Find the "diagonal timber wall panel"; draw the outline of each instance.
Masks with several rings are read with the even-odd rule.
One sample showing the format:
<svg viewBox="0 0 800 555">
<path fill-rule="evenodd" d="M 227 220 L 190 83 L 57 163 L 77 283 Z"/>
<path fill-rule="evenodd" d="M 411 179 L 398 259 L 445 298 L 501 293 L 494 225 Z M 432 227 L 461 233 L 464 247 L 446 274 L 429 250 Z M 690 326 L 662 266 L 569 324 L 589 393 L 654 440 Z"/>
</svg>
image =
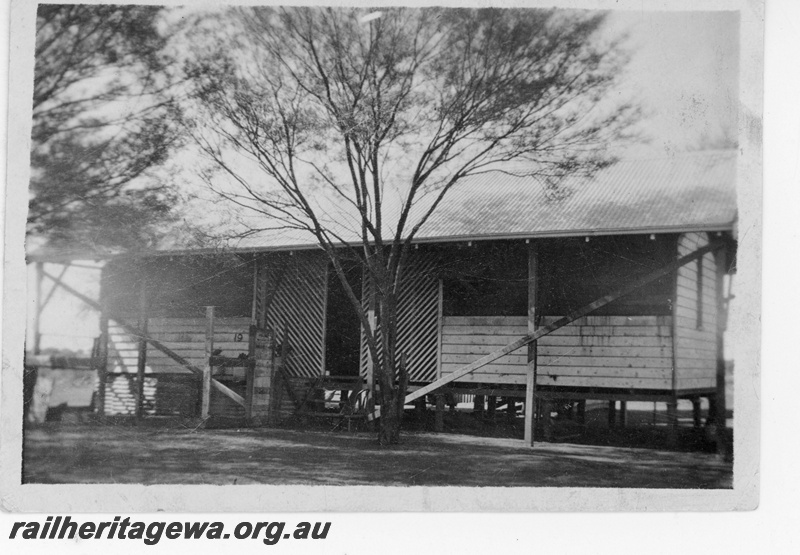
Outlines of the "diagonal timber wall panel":
<svg viewBox="0 0 800 555">
<path fill-rule="evenodd" d="M 410 259 L 402 277 L 398 311 L 398 355 L 406 353 L 410 382 L 428 382 L 436 379 L 439 326 L 439 308 L 438 257 L 432 254 L 419 254 L 415 252 L 410 255 Z M 362 333 L 361 348 L 361 374 L 366 375 L 370 363 L 365 334 Z M 370 296 L 370 280 L 365 278 L 363 290 L 364 307 L 368 304 Z"/>
<path fill-rule="evenodd" d="M 287 329 L 291 353 L 285 369 L 289 375 L 312 378 L 321 375 L 324 368 L 324 333 L 328 262 L 324 255 L 317 253 L 302 254 L 291 256 L 283 254 L 265 257 L 260 260 L 258 274 L 258 286 L 256 290 L 256 309 L 257 319 L 261 326 L 273 332 L 277 342 L 281 341 Z"/>
</svg>

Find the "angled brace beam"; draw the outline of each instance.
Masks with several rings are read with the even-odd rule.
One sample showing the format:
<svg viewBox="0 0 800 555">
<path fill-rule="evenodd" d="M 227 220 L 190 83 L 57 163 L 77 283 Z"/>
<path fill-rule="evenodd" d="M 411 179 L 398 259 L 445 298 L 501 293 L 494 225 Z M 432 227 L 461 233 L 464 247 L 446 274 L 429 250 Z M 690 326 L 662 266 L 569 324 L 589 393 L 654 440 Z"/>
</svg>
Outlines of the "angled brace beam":
<svg viewBox="0 0 800 555">
<path fill-rule="evenodd" d="M 522 337 L 500 349 L 493 352 L 407 395 L 404 402 L 407 404 L 491 363 L 496 360 L 568 324 L 650 283 L 707 254 L 723 248 L 723 243 L 711 243 L 661 268 L 578 309 L 548 325 L 540 328 L 534 333 Z M 374 420 L 380 416 L 380 406 L 367 416 L 367 420 Z"/>
<path fill-rule="evenodd" d="M 124 319 L 110 315 L 127 333 L 141 338 L 152 346 L 197 375 L 202 376 L 203 371 L 158 341 L 141 333 L 136 327 L 128 323 Z M 98 311 L 102 312 L 102 308 L 99 303 L 81 293 L 73 288 L 58 280 L 46 272 L 42 274 L 55 282 L 58 285 L 90 306 Z M 223 384 L 212 378 L 211 386 L 218 391 L 225 395 L 238 404 L 245 406 L 245 401 L 243 397 Z"/>
</svg>

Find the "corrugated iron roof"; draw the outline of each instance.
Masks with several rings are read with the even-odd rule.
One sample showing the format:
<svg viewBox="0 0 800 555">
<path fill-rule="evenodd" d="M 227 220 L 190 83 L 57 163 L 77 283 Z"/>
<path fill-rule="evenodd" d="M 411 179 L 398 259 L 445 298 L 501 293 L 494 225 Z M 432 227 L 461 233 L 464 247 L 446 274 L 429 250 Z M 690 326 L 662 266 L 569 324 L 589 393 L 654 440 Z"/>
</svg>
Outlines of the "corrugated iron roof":
<svg viewBox="0 0 800 555">
<path fill-rule="evenodd" d="M 506 167 L 466 178 L 452 188 L 417 236 L 417 241 L 470 240 L 519 237 L 572 236 L 624 233 L 648 233 L 695 230 L 731 230 L 737 217 L 736 194 L 736 151 L 704 151 L 659 158 L 622 160 L 588 178 L 573 177 L 554 182 L 529 175 L 531 168 L 519 165 Z M 284 230 L 257 234 L 237 242 L 237 248 L 263 248 L 298 247 L 314 244 L 312 239 L 298 231 Z M 426 207 L 420 204 L 415 211 L 419 213 Z"/>
<path fill-rule="evenodd" d="M 613 234 L 732 230 L 737 216 L 736 195 L 736 151 L 704 151 L 650 159 L 622 160 L 588 178 L 572 177 L 554 182 L 530 175 L 530 167 L 512 165 L 465 178 L 452 188 L 416 237 L 419 242 L 525 237 L 570 236 Z M 279 229 L 272 231 L 263 231 L 215 246 L 184 243 L 180 237 L 167 238 L 158 250 L 166 253 L 215 251 L 226 249 L 243 251 L 311 248 L 317 245 L 309 233 L 293 229 Z M 355 230 L 342 228 L 337 230 L 349 241 L 359 236 Z M 424 204 L 415 207 L 418 214 L 425 208 Z M 342 226 L 342 221 L 331 220 Z"/>
<path fill-rule="evenodd" d="M 590 179 L 572 178 L 549 184 L 541 178 L 521 175 L 523 170 L 510 168 L 502 172 L 495 171 L 468 178 L 451 190 L 440 208 L 420 230 L 419 239 L 471 237 L 581 235 L 711 229 L 718 230 L 731 229 L 736 218 L 736 152 L 715 151 L 655 159 L 621 161 L 600 172 Z"/>
</svg>

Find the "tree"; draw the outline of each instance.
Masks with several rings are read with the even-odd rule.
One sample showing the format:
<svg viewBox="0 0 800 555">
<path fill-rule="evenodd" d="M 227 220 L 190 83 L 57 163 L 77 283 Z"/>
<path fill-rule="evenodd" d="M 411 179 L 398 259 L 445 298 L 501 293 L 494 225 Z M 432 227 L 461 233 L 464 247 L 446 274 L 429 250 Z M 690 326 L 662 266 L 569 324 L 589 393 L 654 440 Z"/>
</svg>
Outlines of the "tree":
<svg viewBox="0 0 800 555">
<path fill-rule="evenodd" d="M 158 30 L 161 9 L 156 7 L 95 5 L 39 5 L 37 13 L 31 166 L 28 236 L 54 247 L 85 248 L 131 248 L 152 242 L 160 224 L 170 220 L 170 209 L 175 199 L 165 184 L 147 178 L 148 171 L 163 163 L 177 140 L 176 130 L 170 123 L 171 100 L 165 94 L 167 82 L 164 70 L 168 61 L 163 52 L 166 40 Z"/>
<path fill-rule="evenodd" d="M 396 348 L 399 284 L 413 239 L 450 190 L 462 179 L 509 161 L 524 160 L 533 172 L 556 183 L 562 175 L 595 170 L 613 161 L 603 147 L 626 133 L 636 111 L 627 105 L 600 108 L 625 59 L 616 42 L 603 44 L 598 35 L 604 14 L 545 10 L 392 9 L 370 14 L 360 9 L 256 8 L 232 12 L 232 18 L 204 28 L 185 70 L 192 85 L 189 129 L 196 142 L 227 180 L 209 176 L 208 184 L 234 206 L 260 215 L 260 222 L 245 221 L 244 233 L 284 227 L 310 233 L 326 252 L 362 324 L 380 388 L 380 442 L 397 443 L 409 375 Z M 375 313 L 375 325 L 370 322 L 364 305 L 345 279 L 344 257 L 357 254 L 373 287 L 367 304 Z"/>
</svg>

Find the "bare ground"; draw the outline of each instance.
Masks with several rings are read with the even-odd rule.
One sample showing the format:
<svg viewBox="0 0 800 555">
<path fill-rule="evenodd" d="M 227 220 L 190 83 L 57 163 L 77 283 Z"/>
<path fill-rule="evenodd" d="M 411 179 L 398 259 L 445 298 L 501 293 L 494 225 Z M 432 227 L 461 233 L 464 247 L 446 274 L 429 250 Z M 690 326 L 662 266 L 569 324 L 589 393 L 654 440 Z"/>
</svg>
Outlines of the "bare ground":
<svg viewBox="0 0 800 555">
<path fill-rule="evenodd" d="M 480 437 L 412 431 L 404 433 L 402 444 L 390 447 L 378 446 L 374 434 L 278 429 L 197 429 L 174 423 L 167 426 L 52 422 L 25 430 L 23 481 L 29 483 L 230 484 L 440 486 L 628 487 L 633 488 L 731 488 L 732 466 L 710 452 L 623 447 L 611 444 L 540 443 L 533 449 L 523 447 L 518 439 L 499 437 Z"/>
</svg>

